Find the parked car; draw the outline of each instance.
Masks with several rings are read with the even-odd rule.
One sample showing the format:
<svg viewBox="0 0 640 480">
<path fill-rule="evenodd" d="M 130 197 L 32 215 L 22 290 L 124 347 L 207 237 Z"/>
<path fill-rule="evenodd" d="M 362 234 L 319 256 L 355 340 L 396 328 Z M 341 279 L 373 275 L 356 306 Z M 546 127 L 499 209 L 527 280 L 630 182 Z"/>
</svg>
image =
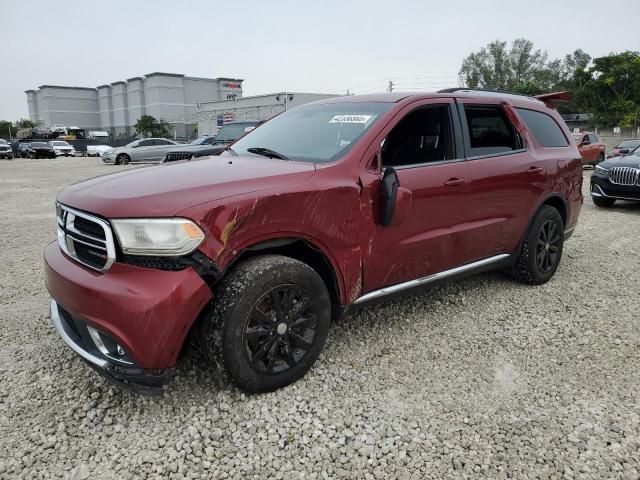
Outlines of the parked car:
<svg viewBox="0 0 640 480">
<path fill-rule="evenodd" d="M 635 154 L 620 156 L 608 159 L 595 167 L 595 170 L 591 178 L 590 190 L 592 199 L 595 205 L 599 207 L 612 207 L 617 200 L 623 200 L 640 202 L 640 151 L 638 146 Z"/>
<path fill-rule="evenodd" d="M 65 141 L 59 140 L 53 140 L 48 143 L 54 148 L 56 157 L 59 156 L 75 156 L 76 154 L 75 148 L 72 145 Z"/>
<path fill-rule="evenodd" d="M 629 139 L 621 142 L 617 145 L 607 154 L 607 158 L 612 158 L 612 157 L 629 155 L 630 154 L 640 147 L 640 139 Z"/>
<path fill-rule="evenodd" d="M 163 160 L 163 162 L 170 162 L 180 160 L 188 160 L 194 158 L 214 155 L 218 155 L 234 142 L 260 125 L 264 121 L 238 121 L 228 123 L 223 125 L 215 137 L 206 137 L 197 139 L 189 145 L 182 146 L 169 150 Z"/>
<path fill-rule="evenodd" d="M 5 159 L 13 159 L 14 157 L 11 145 L 7 143 L 5 139 L 0 139 L 0 158 Z"/>
<path fill-rule="evenodd" d="M 289 109 L 240 139 L 219 158 L 177 163 L 91 179 L 68 187 L 57 197 L 58 242 L 52 242 L 44 251 L 46 285 L 52 297 L 51 320 L 65 342 L 100 373 L 119 386 L 153 394 L 170 379 L 189 332 L 196 336 L 206 356 L 242 389 L 251 392 L 267 392 L 292 383 L 307 372 L 319 356 L 328 334 L 331 319 L 346 315 L 350 309 L 418 288 L 492 269 L 506 269 L 517 281 L 539 285 L 551 279 L 560 263 L 564 242 L 575 230 L 582 204 L 582 170 L 575 142 L 559 114 L 540 100 L 518 95 L 453 89 L 438 93 L 413 95 L 401 93 L 338 97 Z M 547 103 L 562 95 L 544 95 Z"/>
<path fill-rule="evenodd" d="M 605 160 L 606 146 L 595 133 L 587 132 L 572 135 L 578 147 L 582 160 L 582 164 L 595 166 Z"/>
<path fill-rule="evenodd" d="M 27 158 L 28 154 L 27 155 L 27 151 L 30 145 L 30 142 L 19 142 L 18 147 L 18 152 L 17 156 L 21 158 Z"/>
<path fill-rule="evenodd" d="M 123 147 L 118 147 L 107 151 L 102 154 L 102 159 L 104 163 L 125 164 L 132 162 L 161 162 L 167 151 L 178 145 L 173 141 L 161 138 L 146 138 L 133 141 Z"/>
<path fill-rule="evenodd" d="M 56 158 L 56 153 L 53 147 L 49 143 L 45 142 L 31 142 L 29 146 L 26 151 L 28 157 L 33 159 L 38 158 Z"/>
<path fill-rule="evenodd" d="M 100 156 L 104 153 L 113 149 L 113 147 L 106 145 L 87 145 L 87 156 Z"/>
</svg>

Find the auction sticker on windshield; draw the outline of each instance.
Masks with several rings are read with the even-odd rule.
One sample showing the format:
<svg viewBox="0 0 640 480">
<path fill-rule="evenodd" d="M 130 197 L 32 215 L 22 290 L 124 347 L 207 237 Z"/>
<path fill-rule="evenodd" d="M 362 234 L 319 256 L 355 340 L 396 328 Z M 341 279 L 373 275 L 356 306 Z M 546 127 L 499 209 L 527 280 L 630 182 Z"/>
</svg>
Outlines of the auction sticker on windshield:
<svg viewBox="0 0 640 480">
<path fill-rule="evenodd" d="M 345 114 L 337 115 L 330 119 L 328 123 L 347 123 L 366 124 L 374 116 L 372 115 Z"/>
</svg>

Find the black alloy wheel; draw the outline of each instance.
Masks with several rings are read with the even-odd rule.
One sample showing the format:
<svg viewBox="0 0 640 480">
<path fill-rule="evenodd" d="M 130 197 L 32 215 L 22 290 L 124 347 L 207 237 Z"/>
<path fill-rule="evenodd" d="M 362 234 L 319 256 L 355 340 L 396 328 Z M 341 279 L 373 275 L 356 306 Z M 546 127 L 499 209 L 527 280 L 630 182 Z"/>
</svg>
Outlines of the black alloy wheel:
<svg viewBox="0 0 640 480">
<path fill-rule="evenodd" d="M 272 289 L 263 295 L 254 306 L 246 320 L 243 336 L 243 342 L 247 356 L 252 368 L 261 373 L 281 373 L 297 365 L 312 347 L 316 335 L 318 312 L 314 310 L 314 305 L 311 301 L 310 294 L 302 290 L 299 286 L 291 284 L 283 284 Z"/>
<path fill-rule="evenodd" d="M 540 229 L 537 243 L 536 254 L 536 260 L 538 268 L 542 274 L 546 274 L 553 270 L 556 266 L 559 260 L 560 254 L 561 235 L 555 222 L 551 220 L 547 220 Z"/>
<path fill-rule="evenodd" d="M 201 349 L 223 375 L 247 392 L 265 392 L 272 391 L 290 384 L 302 377 L 312 366 L 320 354 L 328 335 L 331 319 L 331 300 L 324 281 L 314 269 L 301 261 L 288 257 L 274 254 L 252 257 L 236 265 L 215 287 L 214 299 L 198 325 L 197 334 Z"/>
</svg>

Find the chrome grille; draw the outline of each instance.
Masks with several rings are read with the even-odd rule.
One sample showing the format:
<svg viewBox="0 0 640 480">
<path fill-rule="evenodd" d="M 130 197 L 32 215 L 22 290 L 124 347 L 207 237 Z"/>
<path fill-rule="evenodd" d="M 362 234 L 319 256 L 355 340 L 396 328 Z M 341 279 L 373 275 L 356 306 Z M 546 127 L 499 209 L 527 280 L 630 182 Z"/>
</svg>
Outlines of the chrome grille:
<svg viewBox="0 0 640 480">
<path fill-rule="evenodd" d="M 635 168 L 627 167 L 615 167 L 610 169 L 609 176 L 610 182 L 615 184 L 622 185 L 632 186 L 636 185 L 640 185 L 640 170 Z"/>
<path fill-rule="evenodd" d="M 185 152 L 168 152 L 165 158 L 165 162 L 191 159 L 193 155 L 193 153 Z"/>
<path fill-rule="evenodd" d="M 99 218 L 76 210 L 60 204 L 56 204 L 56 211 L 58 227 L 58 242 L 62 250 L 69 256 L 81 264 L 98 271 L 105 271 L 109 269 L 116 257 L 114 241 L 110 226 L 107 222 Z"/>
</svg>

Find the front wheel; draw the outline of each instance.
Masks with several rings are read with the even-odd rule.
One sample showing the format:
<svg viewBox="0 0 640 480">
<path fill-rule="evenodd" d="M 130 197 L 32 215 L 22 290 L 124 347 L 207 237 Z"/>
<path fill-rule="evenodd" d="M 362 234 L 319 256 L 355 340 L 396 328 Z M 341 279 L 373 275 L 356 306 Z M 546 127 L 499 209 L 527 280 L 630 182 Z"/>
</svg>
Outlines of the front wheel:
<svg viewBox="0 0 640 480">
<path fill-rule="evenodd" d="M 249 392 L 266 392 L 275 390 L 295 382 L 307 372 L 319 356 L 329 332 L 331 313 L 331 302 L 323 280 L 311 267 L 295 259 L 278 255 L 267 255 L 252 258 L 234 268 L 216 289 L 215 300 L 210 312 L 206 314 L 199 326 L 200 343 L 207 357 L 232 379 L 238 387 Z"/>
<path fill-rule="evenodd" d="M 593 203 L 597 206 L 599 207 L 606 208 L 611 207 L 615 204 L 615 199 L 603 197 L 592 196 Z"/>
<path fill-rule="evenodd" d="M 559 265 L 562 255 L 564 239 L 564 223 L 558 211 L 552 206 L 544 205 L 536 214 L 527 231 L 515 264 L 509 272 L 513 278 L 524 283 L 535 285 L 546 283 L 553 277 Z"/>
</svg>

